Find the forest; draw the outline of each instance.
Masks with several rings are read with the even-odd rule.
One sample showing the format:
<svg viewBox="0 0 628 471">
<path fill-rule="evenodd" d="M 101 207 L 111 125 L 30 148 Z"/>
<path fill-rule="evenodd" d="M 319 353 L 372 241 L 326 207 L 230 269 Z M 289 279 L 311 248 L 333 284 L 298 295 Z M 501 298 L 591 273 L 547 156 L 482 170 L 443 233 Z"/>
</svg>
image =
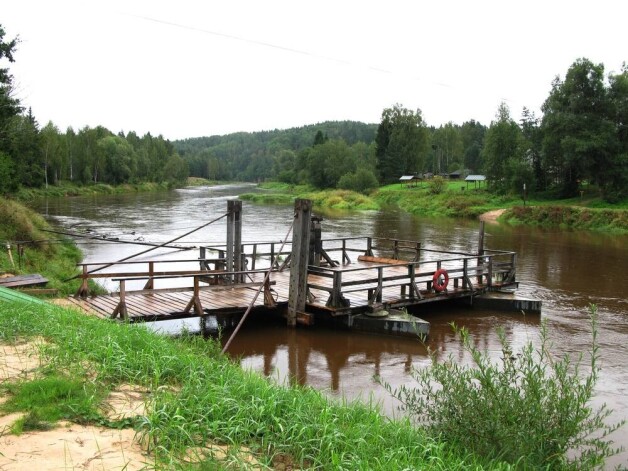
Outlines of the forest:
<svg viewBox="0 0 628 471">
<path fill-rule="evenodd" d="M 624 63 L 620 73 L 605 74 L 604 66 L 583 58 L 575 61 L 563 77 L 554 77 L 550 94 L 543 104 L 540 118 L 524 107 L 518 120 L 514 118 L 505 103 L 498 104 L 495 118 L 488 126 L 472 120 L 459 124 L 450 122 L 436 127 L 426 124 L 420 109 L 409 110 L 399 103 L 383 110 L 380 123 L 345 121 L 324 122 L 290 129 L 240 133 L 171 141 L 162 136 L 138 135 L 132 131 L 115 133 L 101 126 L 61 130 L 50 121 L 41 127 L 31 110 L 15 97 L 13 80 L 8 67 L 0 68 L 0 194 L 11 194 L 21 187 L 38 188 L 70 181 L 80 184 L 162 182 L 180 185 L 190 176 L 216 180 L 260 181 L 273 180 L 296 184 L 308 184 L 318 188 L 339 188 L 368 192 L 380 185 L 395 182 L 404 174 L 448 175 L 452 172 L 486 174 L 492 192 L 519 194 L 525 186 L 527 191 L 555 198 L 574 197 L 585 186 L 595 186 L 607 202 L 623 201 L 628 195 L 628 68 Z M 13 62 L 19 39 L 5 39 L 5 32 L 0 24 L 0 65 Z"/>
</svg>

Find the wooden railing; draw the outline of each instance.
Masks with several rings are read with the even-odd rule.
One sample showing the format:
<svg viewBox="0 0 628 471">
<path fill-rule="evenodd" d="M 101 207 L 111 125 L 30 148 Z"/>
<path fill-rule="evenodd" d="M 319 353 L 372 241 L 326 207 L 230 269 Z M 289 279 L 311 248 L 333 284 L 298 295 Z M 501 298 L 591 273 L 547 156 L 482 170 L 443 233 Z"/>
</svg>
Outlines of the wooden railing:
<svg viewBox="0 0 628 471">
<path fill-rule="evenodd" d="M 401 261 L 393 265 L 387 263 L 365 267 L 309 267 L 309 272 L 324 278 L 330 278 L 332 283 L 308 283 L 308 289 L 326 291 L 329 295 L 327 306 L 338 310 L 349 305 L 346 294 L 362 291 L 366 292 L 369 304 L 381 302 L 384 289 L 399 288 L 400 299 L 405 299 L 410 303 L 428 296 L 436 296 L 433 280 L 436 270 L 445 269 L 449 278 L 448 289 L 442 291 L 444 295 L 462 291 L 474 294 L 477 289 L 486 290 L 496 289 L 516 283 L 516 253 L 507 251 L 485 250 L 482 256 L 468 253 L 430 249 L 423 249 L 418 242 L 394 239 L 374 238 L 347 238 L 325 240 L 324 248 L 328 253 L 339 252 L 344 263 L 350 263 L 349 253 L 353 252 L 368 256 L 371 260 L 379 258 Z M 343 280 L 343 275 L 355 275 L 355 272 L 361 272 L 357 280 Z M 399 266 L 405 267 L 406 273 L 399 274 Z M 401 255 L 405 255 L 406 261 L 399 260 Z"/>
<path fill-rule="evenodd" d="M 119 282 L 119 301 L 116 307 L 112 313 L 110 318 L 115 318 L 119 315 L 123 320 L 128 320 L 128 313 L 126 299 L 126 294 L 133 294 L 166 293 L 192 291 L 192 296 L 182 312 L 184 314 L 188 314 L 193 310 L 195 314 L 200 316 L 204 313 L 200 296 L 200 291 L 211 290 L 217 290 L 247 287 L 263 287 L 264 299 L 264 305 L 267 307 L 274 307 L 276 303 L 273 297 L 271 287 L 275 283 L 266 278 L 264 282 L 236 283 L 232 283 L 225 285 L 217 285 L 201 286 L 201 281 L 207 281 L 208 271 L 202 271 L 201 272 L 177 273 L 173 272 L 169 274 L 146 276 L 133 276 L 114 278 L 111 280 Z M 130 281 L 164 279 L 179 279 L 183 278 L 193 278 L 193 287 L 170 288 L 134 290 L 130 291 L 126 289 L 126 282 Z M 235 276 L 240 275 L 250 275 L 256 273 L 265 273 L 265 271 L 248 271 L 238 272 L 227 272 L 213 271 L 212 276 L 223 274 Z"/>
</svg>

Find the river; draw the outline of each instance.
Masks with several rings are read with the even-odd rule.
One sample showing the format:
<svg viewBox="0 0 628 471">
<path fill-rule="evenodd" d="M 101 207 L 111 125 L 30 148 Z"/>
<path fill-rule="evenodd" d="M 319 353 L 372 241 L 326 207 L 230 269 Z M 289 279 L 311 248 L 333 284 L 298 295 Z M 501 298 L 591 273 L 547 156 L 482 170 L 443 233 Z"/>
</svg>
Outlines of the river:
<svg viewBox="0 0 628 471">
<path fill-rule="evenodd" d="M 591 341 L 588 306 L 595 303 L 598 308 L 601 375 L 596 388 L 595 405 L 606 403 L 614 410 L 611 422 L 628 418 L 628 237 L 594 233 L 486 224 L 486 249 L 514 250 L 518 253 L 517 277 L 522 295 L 543 300 L 543 315 L 527 315 L 462 308 L 424 310 L 420 315 L 432 324 L 427 346 L 441 357 L 450 355 L 462 362 L 470 361 L 454 337 L 449 322 L 467 327 L 478 345 L 496 354 L 500 351 L 495 328 L 502 326 L 515 349 L 528 341 L 537 342 L 542 318 L 547 320 L 554 354 L 576 356 L 589 351 Z M 292 330 L 276 325 L 255 325 L 242 330 L 231 346 L 230 354 L 246 368 L 251 368 L 279 381 L 295 381 L 312 386 L 336 397 L 357 398 L 379 402 L 388 415 L 398 414 L 395 403 L 374 378 L 378 376 L 394 387 L 412 384 L 410 370 L 430 364 L 426 346 L 415 340 L 335 331 L 316 327 Z M 165 242 L 226 213 L 227 200 L 255 189 L 248 185 L 226 185 L 214 187 L 196 187 L 165 192 L 44 199 L 34 207 L 59 228 L 88 230 L 90 234 L 114 236 L 125 240 Z M 323 213 L 323 238 L 359 236 L 387 237 L 422 241 L 423 247 L 470 251 L 477 249 L 478 221 L 414 217 L 397 210 L 389 209 L 384 211 Z M 293 214 L 292 207 L 255 205 L 244 201 L 243 206 L 243 241 L 277 241 L 285 237 Z M 141 247 L 84 240 L 80 246 L 87 262 L 113 261 L 145 249 Z M 224 219 L 186 237 L 178 243 L 190 245 L 225 242 L 225 223 Z M 613 435 L 616 444 L 628 445 L 628 424 Z M 628 451 L 610 460 L 609 465 L 628 462 Z M 161 257 L 182 257 L 175 249 L 160 250 Z M 194 258 L 199 254 L 195 251 L 184 258 Z M 146 258 L 156 258 L 153 251 Z"/>
</svg>

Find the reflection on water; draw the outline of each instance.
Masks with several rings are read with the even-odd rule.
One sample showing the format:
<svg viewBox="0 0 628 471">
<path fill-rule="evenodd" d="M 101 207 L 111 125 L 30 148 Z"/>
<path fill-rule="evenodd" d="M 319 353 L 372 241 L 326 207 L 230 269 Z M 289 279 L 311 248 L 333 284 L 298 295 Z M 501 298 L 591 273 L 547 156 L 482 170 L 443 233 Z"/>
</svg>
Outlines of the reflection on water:
<svg viewBox="0 0 628 471">
<path fill-rule="evenodd" d="M 615 411 L 614 419 L 628 418 L 628 295 L 628 237 L 589 233 L 574 233 L 535 228 L 486 225 L 485 245 L 487 249 L 513 250 L 518 253 L 517 279 L 521 282 L 520 293 L 543 300 L 543 318 L 547 320 L 555 354 L 578 354 L 589 350 L 591 337 L 586 309 L 594 302 L 599 310 L 602 376 L 597 387 L 596 403 L 607 402 Z M 320 328 L 289 330 L 281 326 L 256 323 L 245 326 L 232 345 L 230 354 L 244 365 L 281 382 L 293 381 L 314 386 L 335 396 L 373 398 L 389 413 L 394 413 L 395 405 L 374 378 L 379 377 L 393 386 L 411 384 L 410 369 L 429 364 L 426 347 L 415 340 L 351 333 Z M 244 185 L 226 185 L 218 187 L 201 187 L 165 192 L 50 199 L 39 202 L 36 208 L 53 222 L 67 229 L 88 231 L 92 234 L 114 236 L 124 240 L 142 240 L 162 243 L 224 214 L 227 200 L 254 188 Z M 478 222 L 469 220 L 415 218 L 398 210 L 359 212 L 322 212 L 324 237 L 374 236 L 422 241 L 423 247 L 468 251 L 476 250 Z M 456 308 L 436 310 L 428 306 L 419 315 L 432 323 L 428 347 L 442 357 L 449 355 L 462 362 L 469 361 L 449 327 L 449 322 L 468 327 L 477 345 L 499 355 L 499 345 L 495 329 L 501 326 L 515 347 L 538 338 L 540 317 Z M 292 220 L 293 208 L 286 206 L 259 206 L 244 201 L 243 206 L 244 241 L 277 241 L 284 236 Z M 137 252 L 143 248 L 86 240 L 81 246 L 88 261 L 116 260 Z M 225 224 L 224 219 L 177 242 L 186 246 L 224 242 Z M 183 257 L 179 250 L 162 250 L 144 257 Z M 628 433 L 625 426 L 615 437 L 616 442 L 628 443 Z M 178 327 L 164 323 L 157 327 L 170 332 Z M 198 252 L 185 253 L 186 258 L 195 258 Z"/>
</svg>

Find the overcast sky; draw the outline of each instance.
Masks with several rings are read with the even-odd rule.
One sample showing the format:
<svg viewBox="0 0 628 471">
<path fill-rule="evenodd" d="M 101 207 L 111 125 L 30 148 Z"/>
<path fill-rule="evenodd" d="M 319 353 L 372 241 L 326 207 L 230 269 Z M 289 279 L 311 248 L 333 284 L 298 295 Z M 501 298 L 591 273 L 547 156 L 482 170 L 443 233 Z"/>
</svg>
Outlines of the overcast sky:
<svg viewBox="0 0 628 471">
<path fill-rule="evenodd" d="M 571 64 L 580 56 L 605 65 L 606 72 L 619 72 L 623 61 L 628 61 L 628 2 L 615 0 L 439 1 L 360 0 L 267 1 L 55 0 L 2 1 L 0 20 L 6 31 L 5 41 L 19 34 L 21 41 L 10 69 L 15 78 L 17 95 L 43 126 L 51 119 L 60 129 L 102 125 L 113 131 L 160 134 L 169 139 L 287 128 L 331 120 L 355 120 L 377 124 L 384 109 L 398 103 L 411 110 L 421 109 L 427 124 L 437 126 L 450 121 L 458 124 L 473 119 L 489 125 L 501 101 L 506 102 L 514 119 L 519 119 L 524 105 L 538 114 L 556 75 L 563 77 Z"/>
</svg>

